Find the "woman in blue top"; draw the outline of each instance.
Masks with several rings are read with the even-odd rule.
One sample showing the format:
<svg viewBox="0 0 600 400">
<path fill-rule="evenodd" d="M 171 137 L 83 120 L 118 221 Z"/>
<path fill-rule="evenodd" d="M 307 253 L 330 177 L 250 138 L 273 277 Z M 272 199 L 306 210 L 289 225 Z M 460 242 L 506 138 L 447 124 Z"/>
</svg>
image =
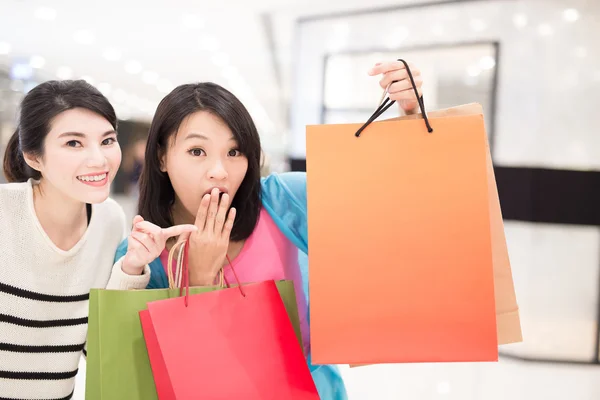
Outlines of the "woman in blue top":
<svg viewBox="0 0 600 400">
<path fill-rule="evenodd" d="M 308 270 L 306 179 L 305 173 L 282 173 L 260 179 L 260 163 L 261 149 L 259 135 L 249 113 L 234 95 L 216 84 L 200 83 L 179 86 L 163 99 L 159 105 L 149 131 L 143 170 L 140 180 L 139 214 L 135 219 L 130 242 L 124 241 L 118 249 L 115 262 L 123 258 L 123 268 L 131 271 L 142 270 L 147 263 L 150 267 L 151 277 L 148 288 L 167 288 L 168 282 L 165 268 L 168 251 L 175 241 L 167 241 L 166 248 L 161 248 L 162 229 L 181 224 L 194 224 L 198 230 L 186 236 L 189 241 L 189 279 L 192 286 L 213 285 L 216 275 L 222 270 L 227 278 L 228 258 L 232 260 L 241 282 L 293 277 L 297 292 L 302 292 L 298 302 L 302 325 L 306 327 L 302 332 L 310 369 L 321 399 L 342 400 L 348 397 L 337 367 L 330 365 L 315 365 L 311 364 L 308 334 Z M 409 113 L 417 107 L 416 98 L 403 63 L 398 62 L 378 63 L 369 73 L 373 75 L 383 74 L 380 85 Z M 411 69 L 420 92 L 421 80 L 419 71 Z M 141 243 L 148 251 L 138 251 Z"/>
</svg>

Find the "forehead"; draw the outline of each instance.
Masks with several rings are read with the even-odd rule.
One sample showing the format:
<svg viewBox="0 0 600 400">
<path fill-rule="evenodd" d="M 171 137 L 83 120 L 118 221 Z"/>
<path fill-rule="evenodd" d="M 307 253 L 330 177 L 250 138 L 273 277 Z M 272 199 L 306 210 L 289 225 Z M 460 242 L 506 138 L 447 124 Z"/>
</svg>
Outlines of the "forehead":
<svg viewBox="0 0 600 400">
<path fill-rule="evenodd" d="M 50 128 L 50 135 L 59 135 L 65 132 L 78 132 L 91 135 L 101 135 L 106 132 L 114 129 L 110 122 L 103 117 L 89 110 L 81 108 L 75 108 L 63 112 L 58 115 L 51 121 Z"/>
<path fill-rule="evenodd" d="M 185 136 L 190 133 L 194 133 L 201 134 L 211 139 L 223 138 L 227 140 L 232 137 L 232 132 L 224 121 L 219 117 L 211 113 L 204 111 L 200 111 L 189 115 L 182 122 L 179 128 L 178 134 L 179 138 L 185 139 Z"/>
</svg>

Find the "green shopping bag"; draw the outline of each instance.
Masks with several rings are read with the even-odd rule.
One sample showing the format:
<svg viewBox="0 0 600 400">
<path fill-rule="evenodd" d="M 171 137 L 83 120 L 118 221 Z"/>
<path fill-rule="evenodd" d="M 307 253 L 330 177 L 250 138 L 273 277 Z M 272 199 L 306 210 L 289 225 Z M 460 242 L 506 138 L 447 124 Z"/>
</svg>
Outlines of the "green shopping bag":
<svg viewBox="0 0 600 400">
<path fill-rule="evenodd" d="M 126 291 L 94 289 L 90 292 L 87 349 L 86 388 L 86 400 L 157 400 L 156 390 L 139 317 L 139 312 L 146 309 L 148 302 L 173 298 L 180 295 L 180 288 Z M 295 331 L 300 344 L 302 344 L 298 311 L 293 281 L 278 281 L 276 284 Z M 190 288 L 190 294 L 197 294 L 221 289 L 223 287 L 214 287 Z"/>
</svg>

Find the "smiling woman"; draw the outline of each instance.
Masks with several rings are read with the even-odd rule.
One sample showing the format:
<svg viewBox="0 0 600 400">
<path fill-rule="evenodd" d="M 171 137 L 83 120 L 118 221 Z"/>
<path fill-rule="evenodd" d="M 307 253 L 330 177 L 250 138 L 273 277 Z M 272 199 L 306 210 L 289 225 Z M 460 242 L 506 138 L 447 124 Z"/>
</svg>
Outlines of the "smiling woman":
<svg viewBox="0 0 600 400">
<path fill-rule="evenodd" d="M 0 186 L 0 327 L 0 398 L 71 398 L 80 356 L 85 353 L 89 292 L 91 288 L 145 288 L 149 279 L 149 269 L 141 270 L 135 275 L 126 274 L 119 264 L 113 265 L 113 255 L 120 241 L 125 237 L 126 223 L 123 211 L 109 196 L 111 183 L 121 163 L 121 152 L 117 139 L 117 119 L 112 106 L 100 92 L 84 81 L 48 81 L 31 90 L 21 104 L 18 128 L 10 140 L 4 160 L 4 172 L 10 183 Z"/>
<path fill-rule="evenodd" d="M 43 158 L 32 153 L 25 153 L 23 158 L 27 165 L 40 174 L 40 188 L 44 190 L 46 186 L 51 185 L 65 193 L 69 197 L 79 202 L 94 204 L 104 201 L 109 196 L 110 184 L 118 169 L 121 161 L 121 151 L 117 141 L 115 127 L 105 118 L 94 111 L 83 108 L 74 108 L 65 111 L 53 118 L 50 130 L 45 138 Z"/>
</svg>

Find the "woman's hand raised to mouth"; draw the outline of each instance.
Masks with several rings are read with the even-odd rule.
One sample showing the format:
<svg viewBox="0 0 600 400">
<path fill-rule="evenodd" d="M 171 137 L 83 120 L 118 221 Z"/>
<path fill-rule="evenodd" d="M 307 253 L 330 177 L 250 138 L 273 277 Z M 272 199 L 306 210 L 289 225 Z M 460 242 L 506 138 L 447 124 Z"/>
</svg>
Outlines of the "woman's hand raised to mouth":
<svg viewBox="0 0 600 400">
<path fill-rule="evenodd" d="M 219 189 L 215 188 L 208 194 L 204 195 L 201 201 L 194 224 L 198 230 L 189 234 L 189 250 L 188 257 L 190 286 L 207 286 L 212 285 L 216 276 L 223 265 L 228 251 L 230 235 L 234 223 L 236 212 L 235 208 L 229 209 L 230 203 L 230 197 L 228 193 L 220 193 Z M 187 238 L 182 235 L 183 240 Z"/>
</svg>

